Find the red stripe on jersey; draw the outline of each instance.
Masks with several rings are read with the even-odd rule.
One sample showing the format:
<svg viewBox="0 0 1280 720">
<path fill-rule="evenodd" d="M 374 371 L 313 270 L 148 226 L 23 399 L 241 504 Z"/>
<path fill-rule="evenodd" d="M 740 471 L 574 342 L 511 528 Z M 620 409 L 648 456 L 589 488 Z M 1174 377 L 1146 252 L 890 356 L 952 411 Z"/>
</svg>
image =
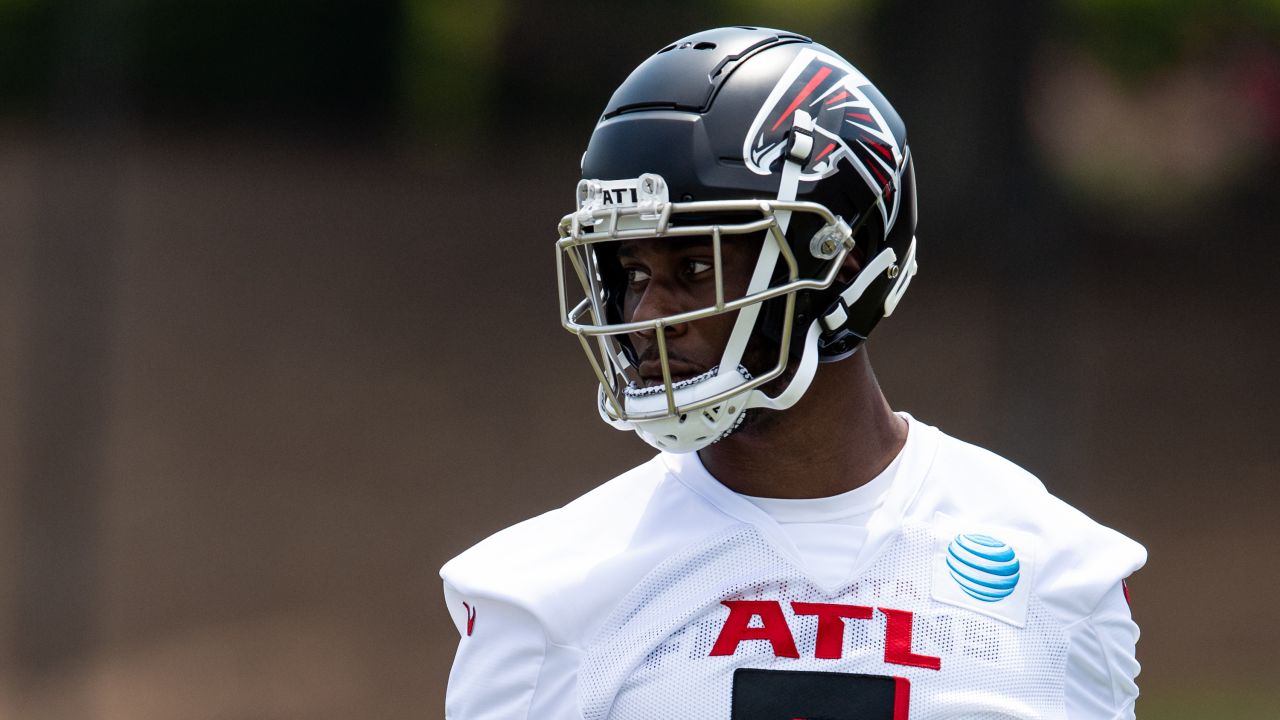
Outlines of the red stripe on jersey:
<svg viewBox="0 0 1280 720">
<path fill-rule="evenodd" d="M 894 677 L 895 685 L 894 713 L 893 716 L 894 720 L 909 720 L 909 715 L 910 682 L 907 678 L 899 677 Z"/>
</svg>

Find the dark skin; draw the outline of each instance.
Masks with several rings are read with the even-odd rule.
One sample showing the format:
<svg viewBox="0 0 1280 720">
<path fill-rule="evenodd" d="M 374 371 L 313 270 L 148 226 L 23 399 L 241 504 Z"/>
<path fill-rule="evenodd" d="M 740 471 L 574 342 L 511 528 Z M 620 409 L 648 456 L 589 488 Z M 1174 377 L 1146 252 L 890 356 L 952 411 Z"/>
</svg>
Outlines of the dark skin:
<svg viewBox="0 0 1280 720">
<path fill-rule="evenodd" d="M 720 482 L 736 492 L 759 497 L 792 498 L 827 497 L 860 487 L 880 474 L 900 452 L 907 438 L 907 422 L 893 413 L 877 382 L 865 346 L 849 359 L 820 366 L 806 394 L 783 415 L 765 409 L 749 412 L 769 414 L 749 421 L 730 436 L 699 451 L 704 466 Z M 623 303 L 623 314 L 626 321 L 648 320 L 715 304 L 715 286 L 710 240 L 672 241 L 624 241 L 617 253 L 629 280 Z M 737 315 L 732 313 L 665 328 L 673 381 L 695 376 L 718 364 Z M 758 242 L 726 239 L 722 251 L 726 299 L 743 296 L 755 263 Z M 639 371 L 645 386 L 663 383 L 653 331 L 631 334 L 630 340 L 640 360 Z M 851 253 L 841 270 L 840 277 L 846 281 L 858 273 L 859 265 Z M 776 364 L 776 354 L 760 363 L 749 348 L 746 364 L 754 368 Z"/>
</svg>

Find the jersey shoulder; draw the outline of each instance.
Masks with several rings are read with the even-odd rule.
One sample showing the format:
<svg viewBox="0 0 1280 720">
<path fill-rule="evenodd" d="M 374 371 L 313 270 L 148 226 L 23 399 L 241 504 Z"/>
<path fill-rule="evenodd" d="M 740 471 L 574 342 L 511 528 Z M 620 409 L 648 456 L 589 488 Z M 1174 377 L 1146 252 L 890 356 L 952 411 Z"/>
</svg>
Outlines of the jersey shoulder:
<svg viewBox="0 0 1280 720">
<path fill-rule="evenodd" d="M 924 521 L 946 515 L 952 527 L 977 529 L 991 535 L 1005 529 L 1011 537 L 1026 537 L 1035 566 L 1035 593 L 1061 615 L 1073 619 L 1089 615 L 1107 592 L 1145 564 L 1147 554 L 1144 546 L 1093 519 L 1051 493 L 1037 477 L 1010 461 L 990 451 L 940 433 L 937 453 L 911 513 Z"/>
<path fill-rule="evenodd" d="M 736 521 L 721 514 L 669 474 L 659 456 L 601 485 L 564 506 L 495 533 L 446 563 L 440 572 L 447 585 L 464 597 L 497 600 L 523 609 L 543 623 L 551 640 L 572 645 L 599 623 L 623 594 L 672 552 Z"/>
</svg>

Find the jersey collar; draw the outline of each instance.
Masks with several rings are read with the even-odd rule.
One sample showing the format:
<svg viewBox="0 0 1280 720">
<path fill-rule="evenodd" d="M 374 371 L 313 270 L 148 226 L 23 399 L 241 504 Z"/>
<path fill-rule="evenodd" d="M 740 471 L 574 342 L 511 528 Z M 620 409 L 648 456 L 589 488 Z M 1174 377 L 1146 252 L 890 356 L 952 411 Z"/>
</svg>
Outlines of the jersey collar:
<svg viewBox="0 0 1280 720">
<path fill-rule="evenodd" d="M 898 414 L 909 422 L 908 438 L 901 454 L 901 463 L 892 486 L 884 494 L 882 503 L 867 521 L 867 539 L 852 570 L 850 580 L 864 572 L 873 562 L 887 542 L 896 537 L 902 525 L 903 519 L 919 492 L 936 456 L 940 433 L 935 427 L 919 422 L 906 412 Z M 773 518 L 747 499 L 723 485 L 708 472 L 696 453 L 677 454 L 663 452 L 658 457 L 671 476 L 728 516 L 755 527 L 769 543 L 800 568 L 804 567 L 803 561 L 790 539 Z"/>
</svg>

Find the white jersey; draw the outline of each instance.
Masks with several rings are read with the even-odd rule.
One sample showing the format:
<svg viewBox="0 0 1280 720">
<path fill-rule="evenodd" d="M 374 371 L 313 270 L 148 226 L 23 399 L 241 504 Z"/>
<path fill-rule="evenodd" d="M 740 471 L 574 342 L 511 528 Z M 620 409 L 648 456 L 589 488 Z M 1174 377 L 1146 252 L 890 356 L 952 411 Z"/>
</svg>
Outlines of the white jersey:
<svg viewBox="0 0 1280 720">
<path fill-rule="evenodd" d="M 850 554 L 832 571 L 830 549 L 805 550 L 762 505 L 731 491 L 712 478 L 694 454 L 662 454 L 559 509 L 499 532 L 449 562 L 442 570 L 448 607 L 462 637 L 449 682 L 445 716 L 451 720 L 629 720 L 673 718 L 708 720 L 891 720 L 1046 718 L 1133 718 L 1136 628 L 1131 619 L 1120 582 L 1145 562 L 1145 549 L 1051 496 L 1038 480 L 1009 462 L 909 418 L 908 441 L 852 537 Z"/>
</svg>

